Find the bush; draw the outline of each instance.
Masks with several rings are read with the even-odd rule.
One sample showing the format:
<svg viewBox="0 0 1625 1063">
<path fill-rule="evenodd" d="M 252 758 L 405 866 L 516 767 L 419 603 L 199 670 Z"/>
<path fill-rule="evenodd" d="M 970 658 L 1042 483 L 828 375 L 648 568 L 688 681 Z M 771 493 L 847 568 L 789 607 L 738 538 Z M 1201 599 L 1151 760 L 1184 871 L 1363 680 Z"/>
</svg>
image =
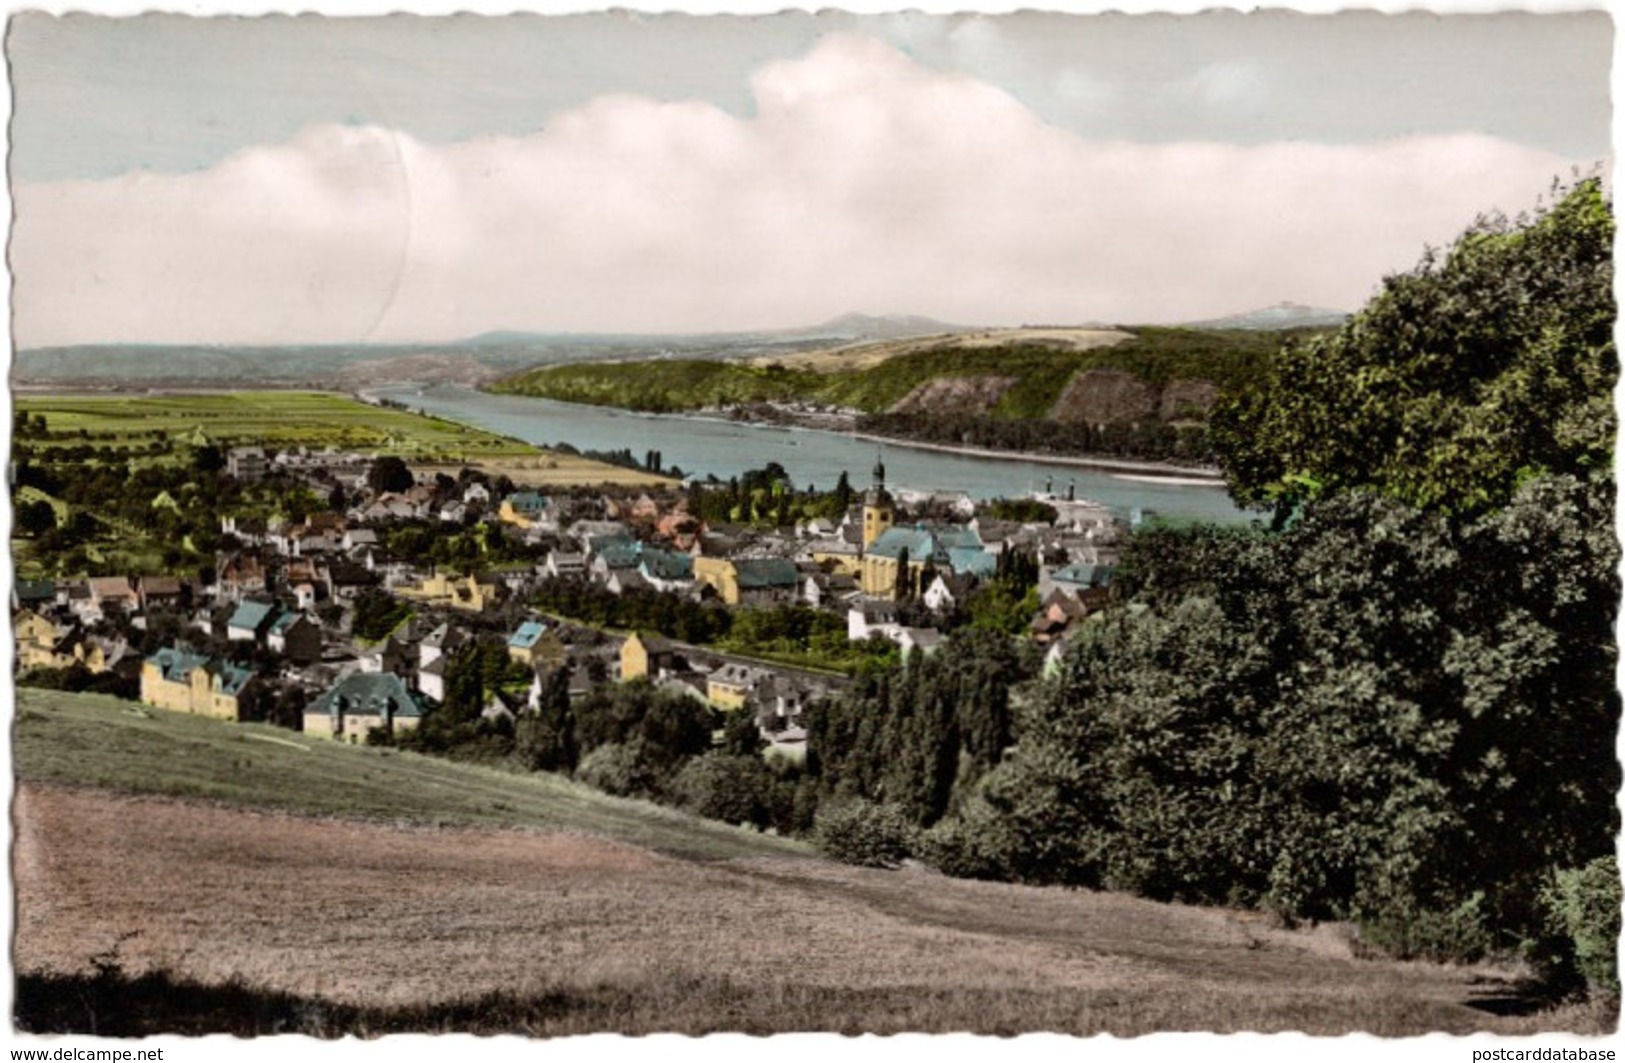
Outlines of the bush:
<svg viewBox="0 0 1625 1063">
<path fill-rule="evenodd" d="M 652 791 L 652 780 L 638 752 L 631 744 L 609 743 L 595 748 L 581 759 L 576 771 L 576 777 L 584 783 L 616 796 L 644 796 Z"/>
<path fill-rule="evenodd" d="M 1492 949 L 1493 939 L 1483 911 L 1484 895 L 1477 891 L 1465 901 L 1449 910 L 1428 909 L 1408 904 L 1399 904 L 1359 921 L 1362 942 L 1400 959 L 1422 958 L 1437 961 L 1477 962 Z"/>
<path fill-rule="evenodd" d="M 814 842 L 825 853 L 842 862 L 869 867 L 892 868 L 899 866 L 913 852 L 915 831 L 907 815 L 896 806 L 874 803 L 859 799 L 820 810 L 815 819 Z"/>
<path fill-rule="evenodd" d="M 1620 989 L 1617 951 L 1621 928 L 1621 885 L 1616 857 L 1599 857 L 1582 868 L 1558 871 L 1545 899 L 1557 928 L 1572 949 L 1572 963 L 1590 986 L 1617 995 Z"/>
<path fill-rule="evenodd" d="M 986 815 L 969 819 L 953 818 L 941 820 L 919 838 L 918 855 L 925 863 L 947 875 L 960 878 L 995 879 L 1006 877 L 1005 863 L 996 849 L 995 836 L 998 825 Z"/>
<path fill-rule="evenodd" d="M 714 752 L 688 761 L 674 777 L 670 789 L 678 805 L 701 816 L 733 824 L 750 824 L 764 828 L 770 823 L 769 808 L 774 780 L 761 758 Z"/>
</svg>

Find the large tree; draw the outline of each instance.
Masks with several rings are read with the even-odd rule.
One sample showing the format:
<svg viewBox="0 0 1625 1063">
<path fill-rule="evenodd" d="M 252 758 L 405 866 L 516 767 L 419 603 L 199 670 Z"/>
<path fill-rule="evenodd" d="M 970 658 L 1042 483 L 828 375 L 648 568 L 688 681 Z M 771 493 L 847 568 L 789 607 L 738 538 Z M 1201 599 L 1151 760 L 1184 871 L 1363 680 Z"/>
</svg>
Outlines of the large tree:
<svg viewBox="0 0 1625 1063">
<path fill-rule="evenodd" d="M 1592 177 L 1565 189 L 1554 186 L 1553 201 L 1530 216 L 1482 218 L 1443 255 L 1430 250 L 1416 269 L 1386 279 L 1379 294 L 1338 332 L 1281 351 L 1263 385 L 1220 404 L 1212 420 L 1212 439 L 1236 500 L 1245 505 L 1276 505 L 1282 513 L 1303 501 L 1355 487 L 1370 487 L 1419 507 L 1467 515 L 1506 504 L 1520 484 L 1543 472 L 1586 476 L 1610 469 L 1615 422 L 1611 393 L 1616 374 L 1612 253 L 1614 218 L 1600 181 Z"/>
</svg>

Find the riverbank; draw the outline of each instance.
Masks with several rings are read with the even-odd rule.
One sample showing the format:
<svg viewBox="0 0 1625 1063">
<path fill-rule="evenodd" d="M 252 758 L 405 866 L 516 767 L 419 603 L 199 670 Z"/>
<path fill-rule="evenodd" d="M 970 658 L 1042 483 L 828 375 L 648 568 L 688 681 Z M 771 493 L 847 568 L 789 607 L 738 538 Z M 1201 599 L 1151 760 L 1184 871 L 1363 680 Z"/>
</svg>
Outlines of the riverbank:
<svg viewBox="0 0 1625 1063">
<path fill-rule="evenodd" d="M 662 415 L 737 422 L 765 428 L 800 428 L 844 434 L 854 439 L 962 456 L 1096 469 L 1114 473 L 1137 474 L 1130 478 L 1143 482 L 1183 486 L 1224 487 L 1222 472 L 1217 467 L 1185 465 L 1141 459 L 1004 450 L 931 442 L 857 431 L 860 411 L 809 408 L 778 403 L 756 403 L 726 407 L 709 407 L 698 410 Z"/>
<path fill-rule="evenodd" d="M 964 456 L 1086 468 L 1110 472 L 1134 473 L 1151 479 L 1147 481 L 1193 486 L 1225 487 L 1222 473 L 1218 468 L 1209 466 L 1186 466 L 1132 459 L 1003 451 L 959 445 L 935 443 L 857 432 L 852 432 L 852 438 L 873 442 L 887 446 L 896 446 Z"/>
</svg>

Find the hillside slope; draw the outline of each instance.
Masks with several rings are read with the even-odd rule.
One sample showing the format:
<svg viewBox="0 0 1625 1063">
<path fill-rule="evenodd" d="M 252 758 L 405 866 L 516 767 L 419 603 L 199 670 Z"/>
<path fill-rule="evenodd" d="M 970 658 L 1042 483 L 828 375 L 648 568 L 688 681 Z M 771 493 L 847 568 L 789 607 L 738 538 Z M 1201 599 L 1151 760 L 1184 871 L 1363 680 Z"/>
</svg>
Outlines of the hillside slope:
<svg viewBox="0 0 1625 1063">
<path fill-rule="evenodd" d="M 25 1030 L 137 1035 L 166 1031 L 342 1034 L 418 1030 L 559 1034 L 610 1031 L 1051 1031 L 1129 1035 L 1161 1030 L 1291 1030 L 1388 1034 L 1611 1028 L 1607 1015 L 1569 1010 L 1523 1015 L 1511 971 L 1356 959 L 1344 928 L 1282 931 L 1249 914 L 1162 904 L 1109 894 L 954 880 L 918 868 L 884 873 L 804 858 L 800 846 L 597 795 L 558 779 L 529 778 L 306 740 L 292 733 L 164 714 L 133 715 L 112 700 L 23 690 L 19 699 L 15 865 L 19 1026 Z"/>
<path fill-rule="evenodd" d="M 1121 330 L 1047 328 L 987 331 L 856 345 L 748 361 L 674 359 L 543 367 L 500 380 L 491 390 L 564 401 L 621 407 L 648 412 L 677 412 L 767 402 L 796 402 L 843 407 L 869 414 L 896 412 L 906 399 L 912 411 L 922 406 L 922 386 L 943 378 L 1011 378 L 985 412 L 998 419 L 1045 420 L 1074 376 L 1092 370 L 1115 370 L 1132 375 L 1152 390 L 1151 409 L 1160 408 L 1165 389 L 1179 388 L 1184 409 L 1202 403 L 1211 391 L 1254 380 L 1264 361 L 1283 341 L 1282 333 L 1152 328 Z M 949 407 L 963 406 L 963 397 L 951 390 L 943 393 Z"/>
</svg>

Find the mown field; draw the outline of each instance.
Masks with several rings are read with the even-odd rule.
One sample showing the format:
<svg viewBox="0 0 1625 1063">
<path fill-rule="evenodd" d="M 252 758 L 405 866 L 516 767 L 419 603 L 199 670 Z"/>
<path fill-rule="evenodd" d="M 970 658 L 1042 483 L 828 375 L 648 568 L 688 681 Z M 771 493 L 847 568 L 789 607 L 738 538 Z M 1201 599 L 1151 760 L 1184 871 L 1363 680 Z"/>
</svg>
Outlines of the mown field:
<svg viewBox="0 0 1625 1063">
<path fill-rule="evenodd" d="M 135 441 L 158 431 L 170 436 L 201 435 L 214 445 L 331 446 L 368 450 L 383 449 L 409 458 L 415 455 L 457 457 L 528 455 L 537 451 L 530 445 L 450 422 L 365 403 L 332 393 L 271 391 L 143 396 L 17 395 L 13 411 L 46 417 L 51 433 L 87 433 L 95 444 Z"/>
<path fill-rule="evenodd" d="M 1225 387 L 1250 381 L 1290 333 L 1137 327 L 1121 342 L 1087 348 L 1015 339 L 992 346 L 973 337 L 950 337 L 918 350 L 913 341 L 897 346 L 899 353 L 880 360 L 857 361 L 854 368 L 832 368 L 840 352 L 755 362 L 686 359 L 562 365 L 534 370 L 499 381 L 491 390 L 564 401 L 665 412 L 771 401 L 808 401 L 877 413 L 887 410 L 921 384 L 934 379 L 975 376 L 1014 377 L 1016 382 L 989 413 L 996 418 L 1031 420 L 1044 418 L 1072 376 L 1085 369 L 1126 370 L 1158 388 L 1175 379 L 1208 380 Z"/>
<path fill-rule="evenodd" d="M 14 413 L 45 418 L 50 438 L 28 440 L 31 447 L 140 446 L 160 436 L 198 445 L 333 448 L 396 455 L 414 464 L 455 471 L 465 465 L 486 469 L 493 476 L 519 470 L 525 483 L 537 485 L 599 483 L 647 484 L 667 482 L 664 478 L 542 448 L 440 418 L 367 403 L 332 393 L 292 391 L 215 392 L 142 396 L 21 394 L 14 396 Z"/>
<path fill-rule="evenodd" d="M 888 873 L 829 864 L 798 845 L 591 793 L 558 778 L 527 777 L 306 740 L 297 735 L 152 712 L 143 717 L 108 699 L 21 691 L 14 742 L 19 788 L 14 813 L 19 1027 L 29 1030 L 304 1032 L 325 1035 L 428 1029 L 548 1035 L 597 1031 L 1023 1031 L 1292 1030 L 1385 1033 L 1613 1029 L 1614 1016 L 1595 1009 L 1533 1010 L 1511 969 L 1362 960 L 1342 927 L 1281 930 L 1250 914 L 1160 904 L 1108 894 L 953 880 L 916 867 Z"/>
</svg>

